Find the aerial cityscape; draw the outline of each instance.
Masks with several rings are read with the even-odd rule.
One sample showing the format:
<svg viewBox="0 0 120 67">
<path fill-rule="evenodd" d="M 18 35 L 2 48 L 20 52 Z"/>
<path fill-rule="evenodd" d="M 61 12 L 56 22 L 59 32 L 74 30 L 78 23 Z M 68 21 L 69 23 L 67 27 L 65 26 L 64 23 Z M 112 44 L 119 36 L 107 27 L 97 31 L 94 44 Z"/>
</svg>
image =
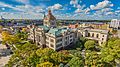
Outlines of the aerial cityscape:
<svg viewBox="0 0 120 67">
<path fill-rule="evenodd" d="M 120 67 L 120 5 L 120 1 L 118 0 L 0 0 L 0 67 Z"/>
</svg>

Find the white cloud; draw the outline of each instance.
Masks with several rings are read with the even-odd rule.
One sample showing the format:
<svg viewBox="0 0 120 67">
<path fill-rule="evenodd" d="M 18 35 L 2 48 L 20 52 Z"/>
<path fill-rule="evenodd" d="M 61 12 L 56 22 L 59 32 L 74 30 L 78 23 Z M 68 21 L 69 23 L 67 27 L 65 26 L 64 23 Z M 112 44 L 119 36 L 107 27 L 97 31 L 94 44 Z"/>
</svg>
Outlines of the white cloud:
<svg viewBox="0 0 120 67">
<path fill-rule="evenodd" d="M 94 5 L 90 5 L 90 8 L 93 10 L 103 9 L 104 8 L 113 7 L 113 3 L 112 5 L 111 1 L 105 0 L 104 1 L 97 3 L 99 4 Z"/>
<path fill-rule="evenodd" d="M 4 11 L 6 9 L 4 8 L 0 8 Z"/>
<path fill-rule="evenodd" d="M 48 9 L 54 10 L 58 10 L 62 8 L 63 6 L 61 4 L 57 3 L 57 4 L 52 5 L 54 6 L 49 6 Z"/>
<path fill-rule="evenodd" d="M 105 8 L 100 10 L 103 12 L 106 12 L 114 10 L 111 8 Z"/>
<path fill-rule="evenodd" d="M 79 9 L 79 8 L 75 10 L 75 13 L 83 13 L 87 14 L 90 10 L 89 8 L 83 9 Z"/>
<path fill-rule="evenodd" d="M 81 5 L 79 4 L 78 3 L 77 8 L 81 9 L 85 8 L 85 5 Z"/>
<path fill-rule="evenodd" d="M 82 1 L 83 0 L 71 0 L 70 3 L 70 5 L 73 5 L 73 7 L 78 8 L 73 12 L 78 13 L 83 13 L 87 14 L 90 10 L 91 9 L 85 8 L 87 6 L 85 4 L 81 5 Z"/>
<path fill-rule="evenodd" d="M 19 5 L 19 6 L 16 6 L 15 7 L 9 4 L 7 4 L 3 2 L 0 2 L 0 7 L 7 7 L 7 8 L 11 8 L 12 10 L 16 10 L 18 13 L 16 13 L 14 12 L 12 13 L 11 12 L 9 13 L 9 12 L 2 12 L 1 15 L 5 15 L 6 18 L 16 18 L 19 19 L 21 17 L 22 14 L 24 17 L 29 16 L 27 18 L 31 18 L 32 19 L 32 18 L 36 18 L 44 15 L 39 12 L 45 11 L 40 6 L 31 6 L 31 5 Z M 4 8 L 1 8 L 2 10 L 4 10 Z M 35 16 L 35 17 L 32 16 Z M 36 16 L 38 16 L 36 17 Z M 32 17 L 32 18 L 31 17 Z"/>
<path fill-rule="evenodd" d="M 82 0 L 71 0 L 70 3 L 70 5 L 73 5 L 73 7 L 79 7 L 79 4 L 82 3 Z"/>
<path fill-rule="evenodd" d="M 107 12 L 106 15 L 113 15 L 115 13 L 113 12 Z"/>
<path fill-rule="evenodd" d="M 18 8 L 22 10 L 23 10 L 23 12 L 30 14 L 37 15 L 39 15 L 37 14 L 45 11 L 39 6 L 35 6 L 27 5 L 23 5 L 21 6 L 16 6 L 16 8 Z"/>
<path fill-rule="evenodd" d="M 78 0 L 71 0 L 70 3 L 72 5 L 78 4 Z"/>
<path fill-rule="evenodd" d="M 30 2 L 30 0 L 15 0 L 18 2 L 25 4 L 29 4 Z"/>
<path fill-rule="evenodd" d="M 75 13 L 79 13 L 83 12 L 83 10 L 78 8 L 78 9 L 75 10 Z"/>
<path fill-rule="evenodd" d="M 115 13 L 120 13 L 120 10 L 116 10 Z"/>
<path fill-rule="evenodd" d="M 84 10 L 85 14 L 89 14 L 90 8 L 87 8 Z"/>
<path fill-rule="evenodd" d="M 0 6 L 5 7 L 12 8 L 10 9 L 16 10 L 23 11 L 20 9 L 12 6 L 12 5 L 1 2 L 0 1 Z"/>
</svg>

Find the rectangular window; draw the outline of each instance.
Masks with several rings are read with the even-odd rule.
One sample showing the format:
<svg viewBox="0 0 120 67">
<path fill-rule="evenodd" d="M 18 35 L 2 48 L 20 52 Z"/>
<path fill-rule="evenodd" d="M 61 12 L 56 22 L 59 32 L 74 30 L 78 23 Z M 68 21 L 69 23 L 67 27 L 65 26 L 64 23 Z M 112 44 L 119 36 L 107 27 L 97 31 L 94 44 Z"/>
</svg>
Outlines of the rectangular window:
<svg viewBox="0 0 120 67">
<path fill-rule="evenodd" d="M 65 45 L 67 45 L 67 41 L 66 40 Z"/>
<path fill-rule="evenodd" d="M 99 35 L 99 34 L 97 34 L 96 36 L 98 39 Z"/>
<path fill-rule="evenodd" d="M 104 38 L 104 35 L 103 36 Z"/>
<path fill-rule="evenodd" d="M 52 39 L 49 41 L 54 42 L 54 40 Z"/>
<path fill-rule="evenodd" d="M 58 47 L 62 46 L 62 43 L 58 44 L 55 46 Z"/>
<path fill-rule="evenodd" d="M 65 39 L 67 40 L 67 36 Z"/>
<path fill-rule="evenodd" d="M 49 44 L 49 42 L 46 42 L 46 44 Z"/>
<path fill-rule="evenodd" d="M 104 40 L 104 38 L 101 39 Z"/>
<path fill-rule="evenodd" d="M 62 37 L 61 39 L 58 39 L 57 42 L 61 42 L 62 41 Z"/>
<path fill-rule="evenodd" d="M 72 36 L 73 35 L 70 35 L 70 39 Z"/>
<path fill-rule="evenodd" d="M 49 45 L 54 48 L 54 45 L 52 44 Z"/>
<path fill-rule="evenodd" d="M 72 42 L 72 39 L 70 39 L 70 42 Z"/>
<path fill-rule="evenodd" d="M 40 36 L 38 35 L 37 34 L 36 39 L 39 43 L 40 41 Z"/>
</svg>

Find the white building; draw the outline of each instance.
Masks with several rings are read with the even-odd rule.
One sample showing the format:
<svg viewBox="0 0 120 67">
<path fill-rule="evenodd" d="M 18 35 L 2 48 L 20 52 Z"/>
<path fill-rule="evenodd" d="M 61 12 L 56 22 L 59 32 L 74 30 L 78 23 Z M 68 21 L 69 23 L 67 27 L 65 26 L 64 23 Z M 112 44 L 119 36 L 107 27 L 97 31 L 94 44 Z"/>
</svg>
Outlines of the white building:
<svg viewBox="0 0 120 67">
<path fill-rule="evenodd" d="M 72 45 L 74 45 L 78 39 L 76 38 L 78 38 L 77 35 L 77 29 L 62 28 L 58 28 L 56 24 L 56 18 L 52 15 L 51 10 L 49 10 L 47 16 L 45 16 L 44 20 L 43 25 L 35 25 L 29 26 L 30 30 L 29 40 L 30 39 L 34 41 L 32 42 L 35 42 L 38 46 L 43 47 L 48 47 L 54 50 L 58 50 L 66 47 Z"/>
<path fill-rule="evenodd" d="M 120 20 L 114 19 L 112 19 L 110 25 L 110 27 L 117 29 L 119 29 L 120 27 Z"/>
<path fill-rule="evenodd" d="M 60 50 L 58 49 L 64 48 L 71 45 L 75 44 L 77 40 L 77 34 L 74 32 L 77 32 L 66 28 L 62 28 L 58 29 L 59 28 L 52 28 L 54 29 L 50 29 L 48 33 L 46 33 L 46 46 L 50 48 L 56 50 Z"/>
</svg>

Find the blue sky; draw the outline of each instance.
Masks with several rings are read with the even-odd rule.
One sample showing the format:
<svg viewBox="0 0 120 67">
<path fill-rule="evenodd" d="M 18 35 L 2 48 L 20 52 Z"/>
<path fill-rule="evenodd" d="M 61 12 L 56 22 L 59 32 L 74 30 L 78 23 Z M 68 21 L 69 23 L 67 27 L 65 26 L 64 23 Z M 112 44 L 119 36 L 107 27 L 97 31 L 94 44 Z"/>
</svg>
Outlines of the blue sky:
<svg viewBox="0 0 120 67">
<path fill-rule="evenodd" d="M 42 19 L 43 17 L 42 11 L 43 12 L 45 12 L 47 14 L 48 9 L 51 9 L 53 13 L 57 19 L 84 19 L 82 20 L 86 19 L 97 20 L 95 19 L 100 20 L 104 20 L 109 19 L 107 20 L 114 19 L 120 19 L 120 0 L 0 0 L 0 16 L 1 14 L 4 18 L 11 19 L 23 19 L 21 18 L 30 19 Z"/>
</svg>

